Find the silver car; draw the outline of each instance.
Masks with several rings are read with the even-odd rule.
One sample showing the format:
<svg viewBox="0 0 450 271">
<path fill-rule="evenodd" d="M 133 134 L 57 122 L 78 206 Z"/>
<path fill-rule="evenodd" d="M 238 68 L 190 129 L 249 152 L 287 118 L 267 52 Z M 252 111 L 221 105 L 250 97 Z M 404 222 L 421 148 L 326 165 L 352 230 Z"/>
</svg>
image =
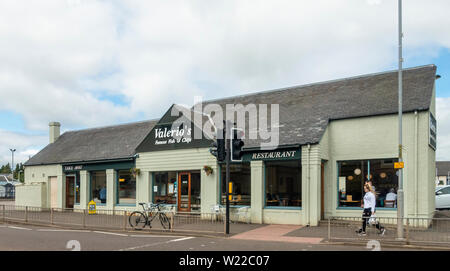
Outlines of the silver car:
<svg viewBox="0 0 450 271">
<path fill-rule="evenodd" d="M 438 209 L 450 209 L 450 185 L 445 185 L 447 186 L 441 186 L 436 188 L 435 193 L 435 204 L 436 202 L 435 208 Z"/>
</svg>

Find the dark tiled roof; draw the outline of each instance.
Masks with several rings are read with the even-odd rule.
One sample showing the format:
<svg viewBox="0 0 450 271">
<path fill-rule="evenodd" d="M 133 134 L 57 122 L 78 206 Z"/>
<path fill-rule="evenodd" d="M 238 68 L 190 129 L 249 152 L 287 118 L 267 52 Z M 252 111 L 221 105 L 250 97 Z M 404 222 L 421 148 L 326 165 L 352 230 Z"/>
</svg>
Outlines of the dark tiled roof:
<svg viewBox="0 0 450 271">
<path fill-rule="evenodd" d="M 450 171 L 450 161 L 436 161 L 437 175 L 438 176 L 448 176 L 448 175 Z"/>
<path fill-rule="evenodd" d="M 319 142 L 330 120 L 334 120 L 378 115 L 393 114 L 398 114 L 398 71 L 392 71 L 313 84 L 251 94 L 216 100 L 204 101 L 203 106 L 213 103 L 219 104 L 223 107 L 227 104 L 268 104 L 269 109 L 271 104 L 279 104 L 280 117 L 279 140 L 279 145 L 296 145 L 313 144 Z M 403 111 L 408 112 L 416 110 L 428 110 L 431 104 L 432 94 L 436 73 L 436 65 L 429 65 L 403 70 Z M 250 140 L 246 139 L 244 148 L 259 147 L 261 140 Z M 270 125 L 270 116 L 267 121 Z"/>
<path fill-rule="evenodd" d="M 150 131 L 157 122 L 157 120 L 139 122 L 113 126 L 105 127 L 82 130 L 65 132 L 53 143 L 48 145 L 24 164 L 27 166 L 34 165 L 76 162 L 102 160 L 107 159 L 119 159 L 132 157 L 135 153 L 135 149 Z"/>
</svg>

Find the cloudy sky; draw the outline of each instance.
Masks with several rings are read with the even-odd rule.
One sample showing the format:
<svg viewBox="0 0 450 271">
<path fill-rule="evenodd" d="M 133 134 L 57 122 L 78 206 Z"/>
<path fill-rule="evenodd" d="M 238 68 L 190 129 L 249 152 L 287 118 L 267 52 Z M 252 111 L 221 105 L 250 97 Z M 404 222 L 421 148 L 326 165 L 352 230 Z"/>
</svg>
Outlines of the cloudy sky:
<svg viewBox="0 0 450 271">
<path fill-rule="evenodd" d="M 199 0 L 165 1 L 137 0 L 0 0 L 0 165 L 11 161 L 10 148 L 17 148 L 15 162 L 23 162 L 48 143 L 48 122 L 61 121 L 63 131 L 158 118 L 174 103 L 193 104 L 195 94 L 209 99 L 383 71 L 397 69 L 397 0 L 275 0 L 271 1 L 253 0 Z M 442 78 L 437 81 L 438 160 L 450 160 L 450 29 L 450 0 L 406 0 L 404 4 L 404 51 L 406 67 L 435 63 Z"/>
</svg>

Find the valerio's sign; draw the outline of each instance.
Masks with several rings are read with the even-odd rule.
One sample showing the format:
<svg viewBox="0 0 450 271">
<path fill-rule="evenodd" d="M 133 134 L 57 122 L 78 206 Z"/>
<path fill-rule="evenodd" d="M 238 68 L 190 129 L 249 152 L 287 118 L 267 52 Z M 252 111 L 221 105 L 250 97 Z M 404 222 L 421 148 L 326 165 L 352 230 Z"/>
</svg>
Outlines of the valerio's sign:
<svg viewBox="0 0 450 271">
<path fill-rule="evenodd" d="M 436 145 L 437 138 L 437 125 L 436 120 L 430 111 L 429 128 L 429 145 L 435 150 L 436 150 L 437 143 Z"/>
<path fill-rule="evenodd" d="M 190 128 L 181 128 L 171 129 L 171 127 L 161 127 L 159 128 L 155 128 L 154 131 L 154 135 L 155 139 L 154 141 L 154 145 L 163 145 L 180 143 L 184 143 L 189 144 L 192 140 L 192 129 Z"/>
</svg>

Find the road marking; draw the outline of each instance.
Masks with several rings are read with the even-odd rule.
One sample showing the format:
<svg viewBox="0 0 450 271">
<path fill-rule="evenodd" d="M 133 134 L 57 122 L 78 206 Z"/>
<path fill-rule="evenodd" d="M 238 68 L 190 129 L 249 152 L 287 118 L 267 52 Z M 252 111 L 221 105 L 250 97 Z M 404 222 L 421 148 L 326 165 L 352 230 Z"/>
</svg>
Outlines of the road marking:
<svg viewBox="0 0 450 271">
<path fill-rule="evenodd" d="M 111 235 L 122 236 L 127 236 L 125 237 L 129 236 L 126 234 L 114 233 L 110 232 L 94 231 L 92 232 L 96 233 L 105 234 Z"/>
<path fill-rule="evenodd" d="M 185 238 L 181 238 L 167 241 L 163 242 L 158 242 L 150 244 L 149 244 L 133 247 L 121 249 L 119 249 L 119 251 L 132 250 L 145 248 L 155 246 L 166 244 L 173 242 L 177 242 L 194 238 L 196 237 L 183 237 Z"/>
<path fill-rule="evenodd" d="M 181 237 L 183 236 L 179 236 L 165 235 L 130 235 L 130 237 L 135 237 L 152 238 L 164 238 L 162 237 L 171 238 L 176 238 Z"/>
<path fill-rule="evenodd" d="M 10 226 L 7 227 L 9 228 L 23 230 L 32 230 L 32 229 L 20 227 Z"/>
<path fill-rule="evenodd" d="M 59 229 L 38 229 L 35 231 L 48 232 L 92 232 L 88 230 L 75 230 Z"/>
<path fill-rule="evenodd" d="M 172 242 L 176 242 L 192 239 L 196 237 L 183 237 L 185 238 L 174 239 L 176 240 L 171 240 L 167 241 L 167 243 Z"/>
</svg>

